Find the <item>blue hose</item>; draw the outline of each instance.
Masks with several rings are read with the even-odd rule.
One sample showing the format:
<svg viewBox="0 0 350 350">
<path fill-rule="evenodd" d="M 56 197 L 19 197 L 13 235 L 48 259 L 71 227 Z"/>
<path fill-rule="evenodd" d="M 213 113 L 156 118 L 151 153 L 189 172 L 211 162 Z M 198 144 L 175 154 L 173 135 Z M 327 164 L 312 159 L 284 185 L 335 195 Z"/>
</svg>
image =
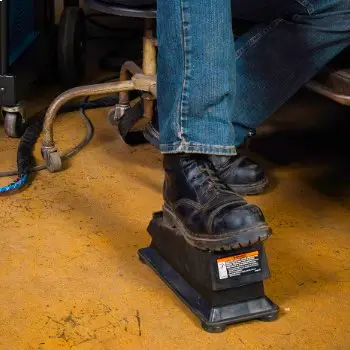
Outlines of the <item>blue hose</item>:
<svg viewBox="0 0 350 350">
<path fill-rule="evenodd" d="M 15 181 L 8 185 L 4 187 L 0 187 L 0 194 L 8 194 L 20 190 L 26 183 L 28 179 L 29 171 L 29 167 L 33 157 L 33 149 L 36 142 L 39 137 L 42 130 L 45 115 L 45 111 L 42 111 L 32 119 L 32 121 L 25 130 L 21 138 L 17 152 L 17 159 L 18 177 Z"/>
<path fill-rule="evenodd" d="M 11 192 L 16 191 L 20 189 L 25 185 L 28 178 L 28 174 L 24 174 L 20 176 L 19 176 L 15 181 L 8 185 L 4 187 L 0 187 L 0 194 L 7 194 Z"/>
</svg>

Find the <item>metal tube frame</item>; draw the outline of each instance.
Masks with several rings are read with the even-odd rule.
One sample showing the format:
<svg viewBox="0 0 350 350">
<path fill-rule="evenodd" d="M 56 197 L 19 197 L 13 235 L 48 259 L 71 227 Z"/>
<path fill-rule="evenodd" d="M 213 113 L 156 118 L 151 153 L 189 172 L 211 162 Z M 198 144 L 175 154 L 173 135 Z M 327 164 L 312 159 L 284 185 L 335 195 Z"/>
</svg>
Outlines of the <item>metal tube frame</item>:
<svg viewBox="0 0 350 350">
<path fill-rule="evenodd" d="M 68 90 L 56 98 L 50 106 L 46 113 L 43 131 L 42 151 L 47 152 L 55 152 L 57 151 L 53 137 L 53 123 L 60 108 L 72 99 L 89 95 L 93 96 L 98 95 L 114 93 L 120 92 L 119 104 L 125 105 L 129 105 L 129 96 L 128 92 L 132 90 L 139 90 L 144 92 L 143 96 L 145 107 L 145 116 L 152 119 L 153 113 L 153 106 L 156 95 L 156 41 L 154 40 L 153 33 L 154 20 L 146 20 L 145 33 L 143 44 L 143 69 L 137 66 L 136 63 L 129 61 L 122 66 L 120 74 L 120 81 L 79 87 Z"/>
<path fill-rule="evenodd" d="M 345 105 L 346 106 L 350 106 L 350 96 L 344 94 L 336 93 L 327 87 L 327 86 L 323 85 L 315 80 L 311 80 L 305 85 L 308 89 L 330 99 L 339 104 Z"/>
<path fill-rule="evenodd" d="M 134 85 L 132 81 L 127 81 L 123 82 L 114 82 L 77 87 L 66 91 L 57 97 L 51 104 L 46 113 L 45 119 L 43 127 L 42 151 L 56 151 L 55 144 L 53 138 L 53 124 L 58 112 L 62 106 L 73 99 L 81 97 L 90 96 L 95 96 L 105 94 L 109 94 L 132 90 L 134 89 Z"/>
<path fill-rule="evenodd" d="M 153 34 L 155 21 L 151 19 L 145 19 L 145 33 L 143 41 L 143 71 L 146 76 L 155 76 L 157 67 L 156 58 L 156 48 Z M 145 122 L 148 122 L 152 120 L 154 111 L 154 97 L 150 94 L 144 93 L 143 96 L 144 112 L 144 116 Z"/>
<path fill-rule="evenodd" d="M 102 95 L 107 94 L 120 93 L 119 103 L 125 105 L 129 105 L 129 91 L 135 90 L 143 92 L 144 111 L 144 115 L 147 119 L 151 119 L 153 115 L 153 105 L 157 95 L 156 82 L 156 41 L 153 36 L 153 20 L 147 21 L 146 25 L 143 48 L 143 69 L 137 66 L 136 63 L 130 61 L 125 63 L 121 69 L 119 81 L 78 87 L 68 90 L 57 97 L 52 103 L 48 109 L 44 120 L 42 146 L 41 149 L 49 171 L 57 171 L 57 169 L 53 170 L 50 166 L 50 154 L 58 153 L 54 140 L 53 133 L 53 125 L 58 112 L 61 107 L 73 99 L 80 97 Z"/>
<path fill-rule="evenodd" d="M 143 42 L 143 53 L 142 70 L 133 62 L 126 62 L 122 67 L 120 74 L 120 81 L 125 81 L 129 79 L 133 75 L 140 74 L 142 71 L 145 76 L 152 77 L 156 76 L 156 48 L 157 42 L 154 37 L 153 33 L 154 31 L 155 23 L 154 19 L 145 19 L 145 26 Z M 154 111 L 154 96 L 150 93 L 143 93 L 142 97 L 143 99 L 144 111 L 142 125 L 143 125 L 152 120 Z M 121 92 L 119 96 L 119 104 L 121 107 L 128 108 L 129 106 L 129 92 Z M 140 122 L 136 125 L 139 127 Z"/>
</svg>

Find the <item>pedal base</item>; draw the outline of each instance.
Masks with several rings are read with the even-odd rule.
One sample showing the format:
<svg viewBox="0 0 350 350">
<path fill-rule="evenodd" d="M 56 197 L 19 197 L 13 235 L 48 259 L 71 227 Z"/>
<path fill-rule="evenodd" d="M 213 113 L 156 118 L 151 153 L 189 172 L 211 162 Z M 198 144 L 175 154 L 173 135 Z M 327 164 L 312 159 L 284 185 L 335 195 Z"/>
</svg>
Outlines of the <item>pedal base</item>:
<svg viewBox="0 0 350 350">
<path fill-rule="evenodd" d="M 264 321 L 273 321 L 278 317 L 279 309 L 270 299 L 265 296 L 241 302 L 219 306 L 213 306 L 180 275 L 153 247 L 139 249 L 139 257 L 141 261 L 153 269 L 158 275 L 180 299 L 201 321 L 202 328 L 208 332 L 215 333 L 219 333 L 224 331 L 227 325 L 257 319 Z"/>
</svg>

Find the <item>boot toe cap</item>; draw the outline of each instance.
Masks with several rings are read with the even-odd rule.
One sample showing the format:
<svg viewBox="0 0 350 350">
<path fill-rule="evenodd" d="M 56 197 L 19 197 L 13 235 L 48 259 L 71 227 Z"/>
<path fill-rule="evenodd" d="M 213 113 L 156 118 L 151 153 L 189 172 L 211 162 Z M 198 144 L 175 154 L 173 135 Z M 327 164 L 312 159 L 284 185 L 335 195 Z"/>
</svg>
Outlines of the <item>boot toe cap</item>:
<svg viewBox="0 0 350 350">
<path fill-rule="evenodd" d="M 259 164 L 250 159 L 246 157 L 243 157 L 240 163 L 235 170 L 234 174 L 235 180 L 234 182 L 237 184 L 250 184 L 259 182 L 265 179 L 266 177 L 264 170 Z"/>
<path fill-rule="evenodd" d="M 254 205 L 245 205 L 241 207 L 236 208 L 229 206 L 224 208 L 219 212 L 212 219 L 212 225 L 211 229 L 213 233 L 218 234 L 222 234 L 235 231 L 239 232 L 253 228 L 265 224 L 265 219 L 263 214 L 260 208 Z"/>
</svg>

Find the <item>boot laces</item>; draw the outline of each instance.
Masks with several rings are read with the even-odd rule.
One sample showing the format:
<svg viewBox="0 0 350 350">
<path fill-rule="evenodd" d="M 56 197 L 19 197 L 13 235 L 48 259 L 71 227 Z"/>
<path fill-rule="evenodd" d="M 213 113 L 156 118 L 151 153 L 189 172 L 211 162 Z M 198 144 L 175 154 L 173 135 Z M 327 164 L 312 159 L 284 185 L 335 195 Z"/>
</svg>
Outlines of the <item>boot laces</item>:
<svg viewBox="0 0 350 350">
<path fill-rule="evenodd" d="M 200 168 L 200 171 L 205 174 L 207 175 L 206 180 L 210 180 L 209 181 L 212 185 L 212 186 L 221 191 L 231 192 L 227 186 L 221 181 L 214 170 L 209 168 L 210 167 L 205 166 L 205 167 Z"/>
</svg>

